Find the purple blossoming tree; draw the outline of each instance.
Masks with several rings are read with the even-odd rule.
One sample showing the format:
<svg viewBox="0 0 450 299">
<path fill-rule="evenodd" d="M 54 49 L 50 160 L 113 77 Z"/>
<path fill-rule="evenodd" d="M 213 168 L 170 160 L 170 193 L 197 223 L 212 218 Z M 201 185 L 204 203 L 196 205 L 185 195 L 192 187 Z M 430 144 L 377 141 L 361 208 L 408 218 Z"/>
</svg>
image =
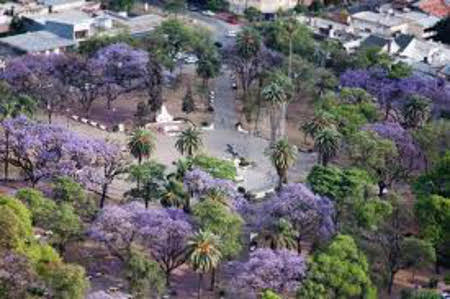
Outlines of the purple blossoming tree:
<svg viewBox="0 0 450 299">
<path fill-rule="evenodd" d="M 274 251 L 270 249 L 256 249 L 250 256 L 248 261 L 241 263 L 239 262 L 232 265 L 236 275 L 232 281 L 233 287 L 237 290 L 246 290 L 255 298 L 264 290 L 269 289 L 281 294 L 286 295 L 295 291 L 300 285 L 306 274 L 307 268 L 304 258 L 292 251 L 284 250 Z"/>
<path fill-rule="evenodd" d="M 187 216 L 181 210 L 171 209 L 146 209 L 141 203 L 133 202 L 122 206 L 112 205 L 106 206 L 99 215 L 91 227 L 90 232 L 91 237 L 104 243 L 111 252 L 125 262 L 129 257 L 130 249 L 133 243 L 145 247 L 154 260 L 159 263 L 166 275 L 166 282 L 169 283 L 171 272 L 186 262 L 186 246 L 188 238 L 192 235 L 192 227 Z"/>
</svg>

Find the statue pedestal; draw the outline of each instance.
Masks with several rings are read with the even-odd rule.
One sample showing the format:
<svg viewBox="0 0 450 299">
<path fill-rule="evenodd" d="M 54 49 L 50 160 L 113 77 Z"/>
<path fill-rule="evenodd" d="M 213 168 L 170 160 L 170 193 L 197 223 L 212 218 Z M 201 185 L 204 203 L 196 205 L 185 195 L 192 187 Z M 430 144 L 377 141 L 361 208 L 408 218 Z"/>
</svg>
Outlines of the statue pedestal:
<svg viewBox="0 0 450 299">
<path fill-rule="evenodd" d="M 168 113 L 167 108 L 163 105 L 162 104 L 161 110 L 156 117 L 156 123 L 166 123 L 173 122 L 173 116 L 172 116 Z"/>
</svg>

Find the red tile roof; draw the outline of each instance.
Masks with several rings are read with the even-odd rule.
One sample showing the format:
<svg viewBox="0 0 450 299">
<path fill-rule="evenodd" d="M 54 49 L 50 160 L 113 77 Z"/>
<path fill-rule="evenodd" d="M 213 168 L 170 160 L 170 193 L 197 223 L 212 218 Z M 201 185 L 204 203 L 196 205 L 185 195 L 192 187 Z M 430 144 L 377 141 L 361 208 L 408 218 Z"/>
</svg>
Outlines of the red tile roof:
<svg viewBox="0 0 450 299">
<path fill-rule="evenodd" d="M 438 17 L 445 17 L 450 15 L 450 4 L 448 4 L 448 1 L 444 0 L 422 0 L 419 4 L 419 8 L 425 12 L 435 16 Z"/>
</svg>

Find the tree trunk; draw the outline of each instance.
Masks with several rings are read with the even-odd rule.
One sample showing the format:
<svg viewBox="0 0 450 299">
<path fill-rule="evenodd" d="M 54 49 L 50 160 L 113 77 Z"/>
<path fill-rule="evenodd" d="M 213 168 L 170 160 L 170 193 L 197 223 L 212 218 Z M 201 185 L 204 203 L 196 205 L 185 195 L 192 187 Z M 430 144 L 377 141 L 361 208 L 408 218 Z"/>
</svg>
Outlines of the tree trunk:
<svg viewBox="0 0 450 299">
<path fill-rule="evenodd" d="M 302 251 L 301 239 L 299 236 L 297 239 L 297 251 L 298 255 L 301 255 Z"/>
<path fill-rule="evenodd" d="M 198 288 L 198 292 L 197 296 L 198 294 L 197 298 L 200 299 L 201 297 L 201 287 L 203 278 L 203 274 L 201 273 L 199 273 Z"/>
<path fill-rule="evenodd" d="M 170 271 L 165 271 L 165 280 L 167 289 L 171 288 L 170 287 Z"/>
<path fill-rule="evenodd" d="M 101 210 L 104 206 L 109 185 L 110 184 L 105 183 L 104 185 L 103 183 L 102 189 L 102 193 L 100 201 L 100 208 Z"/>
<path fill-rule="evenodd" d="M 378 182 L 378 187 L 379 189 L 378 196 L 381 197 L 384 195 L 384 191 L 386 187 L 386 185 L 383 181 L 379 181 L 381 182 Z"/>
<path fill-rule="evenodd" d="M 393 271 L 392 270 L 389 276 L 388 289 L 388 293 L 390 296 L 392 292 L 393 282 L 394 284 L 395 272 Z"/>
<path fill-rule="evenodd" d="M 280 125 L 280 136 L 284 138 L 286 135 L 286 128 L 287 110 L 287 104 L 288 103 L 284 102 L 281 104 L 281 108 Z"/>
<path fill-rule="evenodd" d="M 216 275 L 216 270 L 214 267 L 211 272 L 211 281 L 210 290 L 213 291 L 214 291 L 215 287 Z"/>
<path fill-rule="evenodd" d="M 435 268 L 435 272 L 436 274 L 440 274 L 440 264 L 438 256 L 438 254 L 436 251 L 436 255 Z"/>
<path fill-rule="evenodd" d="M 5 182 L 7 182 L 9 178 L 9 133 L 6 129 L 5 134 L 5 148 L 4 167 L 4 178 Z"/>
</svg>

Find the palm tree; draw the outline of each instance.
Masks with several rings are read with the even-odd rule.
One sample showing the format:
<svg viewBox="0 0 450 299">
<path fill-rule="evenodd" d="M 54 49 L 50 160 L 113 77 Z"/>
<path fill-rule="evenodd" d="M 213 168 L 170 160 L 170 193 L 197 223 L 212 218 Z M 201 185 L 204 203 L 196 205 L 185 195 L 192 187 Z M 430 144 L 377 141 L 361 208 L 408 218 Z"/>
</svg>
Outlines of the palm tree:
<svg viewBox="0 0 450 299">
<path fill-rule="evenodd" d="M 261 49 L 261 37 L 258 31 L 254 30 L 253 28 L 247 27 L 242 30 L 236 37 L 236 44 L 238 51 L 239 55 L 245 59 L 249 59 L 255 57 Z"/>
<path fill-rule="evenodd" d="M 31 98 L 25 95 L 20 95 L 16 96 L 11 93 L 4 85 L 0 85 L 0 93 L 1 91 L 3 96 L 0 102 L 0 121 L 4 121 L 5 119 L 12 118 L 16 117 L 22 114 L 25 115 L 32 115 L 36 109 L 36 105 L 35 101 Z M 9 176 L 9 131 L 4 129 L 5 139 L 5 144 L 4 167 L 4 180 L 8 182 Z"/>
<path fill-rule="evenodd" d="M 198 294 L 198 298 L 201 298 L 201 286 L 203 278 L 203 274 L 212 270 L 217 267 L 222 257 L 220 250 L 220 241 L 218 237 L 209 231 L 199 230 L 188 242 L 188 254 L 189 260 L 193 267 L 195 271 L 199 272 Z"/>
<path fill-rule="evenodd" d="M 325 128 L 316 135 L 315 140 L 315 146 L 318 151 L 319 155 L 319 161 L 323 166 L 327 166 L 328 162 L 334 157 L 335 157 L 339 149 L 340 145 L 340 141 L 341 135 L 333 128 Z"/>
<path fill-rule="evenodd" d="M 269 246 L 272 250 L 285 249 L 293 250 L 297 247 L 296 240 L 295 231 L 291 223 L 285 219 L 282 218 L 277 221 L 269 228 L 262 231 L 258 236 L 258 243 L 260 243 L 264 246 Z"/>
<path fill-rule="evenodd" d="M 272 164 L 275 168 L 279 177 L 278 190 L 284 184 L 288 182 L 287 175 L 288 169 L 295 163 L 296 159 L 296 155 L 295 148 L 288 143 L 287 139 L 282 139 L 277 142 L 272 144 L 267 148 L 265 153 L 270 159 Z"/>
<path fill-rule="evenodd" d="M 402 112 L 404 120 L 406 126 L 411 128 L 415 128 L 423 126 L 429 118 L 431 113 L 431 101 L 425 97 L 417 95 L 414 95 L 409 98 L 409 101 L 405 105 Z"/>
<path fill-rule="evenodd" d="M 148 158 L 155 149 L 155 138 L 153 134 L 149 131 L 144 129 L 139 128 L 134 131 L 128 143 L 128 147 L 131 153 L 134 157 L 138 159 L 138 163 L 140 166 L 144 157 Z"/>
<path fill-rule="evenodd" d="M 223 190 L 216 188 L 212 188 L 204 195 L 202 199 L 205 200 L 210 200 L 214 202 L 217 202 L 224 205 L 224 206 L 228 206 L 228 198 L 226 192 L 223 191 Z"/>
<path fill-rule="evenodd" d="M 185 191 L 184 192 L 183 183 L 174 179 L 170 179 L 166 185 L 164 186 L 164 190 L 161 195 L 161 204 L 165 207 L 174 207 L 179 208 L 183 207 L 187 212 L 190 209 L 189 204 L 189 198 Z"/>
<path fill-rule="evenodd" d="M 264 100 L 269 104 L 270 110 L 271 134 L 271 141 L 273 142 L 279 138 L 285 136 L 285 126 L 287 111 L 287 104 L 292 94 L 292 88 L 293 90 L 291 79 L 281 72 L 275 72 L 270 75 L 270 83 L 268 84 L 262 89 L 261 94 Z"/>
<path fill-rule="evenodd" d="M 176 149 L 183 155 L 185 154 L 189 157 L 193 157 L 194 153 L 198 151 L 203 144 L 202 142 L 201 135 L 202 134 L 199 130 L 194 127 L 190 127 L 183 131 L 182 131 L 177 140 L 175 144 Z"/>
<path fill-rule="evenodd" d="M 309 136 L 313 138 L 321 131 L 326 128 L 332 126 L 333 124 L 332 116 L 327 112 L 321 110 L 317 112 L 316 113 L 313 119 L 309 121 L 304 123 L 301 128 L 303 131 L 305 135 L 305 141 L 307 136 Z"/>
</svg>

